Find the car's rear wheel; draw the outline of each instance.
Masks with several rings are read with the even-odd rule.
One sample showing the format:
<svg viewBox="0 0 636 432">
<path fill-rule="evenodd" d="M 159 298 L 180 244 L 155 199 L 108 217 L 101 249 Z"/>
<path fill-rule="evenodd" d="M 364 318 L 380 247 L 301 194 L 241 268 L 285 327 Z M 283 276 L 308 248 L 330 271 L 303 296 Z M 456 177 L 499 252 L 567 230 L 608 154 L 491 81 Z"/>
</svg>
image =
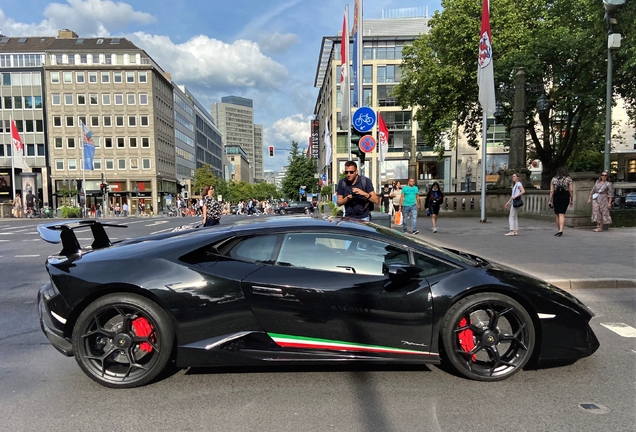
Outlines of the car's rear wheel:
<svg viewBox="0 0 636 432">
<path fill-rule="evenodd" d="M 442 327 L 442 340 L 446 357 L 460 374 L 472 379 L 482 381 L 496 381 L 508 378 L 523 368 L 530 358 L 535 344 L 535 331 L 532 319 L 524 307 L 510 297 L 496 293 L 480 293 L 463 298 L 449 309 L 445 316 Z"/>
<path fill-rule="evenodd" d="M 283 209 L 280 209 L 279 211 L 280 215 L 285 215 L 286 213 L 287 212 Z"/>
<path fill-rule="evenodd" d="M 128 388 L 140 386 L 149 383 L 163 371 L 171 357 L 174 338 L 173 326 L 165 311 L 155 303 L 141 296 L 127 293 L 118 293 L 102 297 L 89 305 L 80 315 L 74 328 L 72 339 L 75 358 L 81 369 L 92 379 L 105 386 L 115 388 Z"/>
</svg>

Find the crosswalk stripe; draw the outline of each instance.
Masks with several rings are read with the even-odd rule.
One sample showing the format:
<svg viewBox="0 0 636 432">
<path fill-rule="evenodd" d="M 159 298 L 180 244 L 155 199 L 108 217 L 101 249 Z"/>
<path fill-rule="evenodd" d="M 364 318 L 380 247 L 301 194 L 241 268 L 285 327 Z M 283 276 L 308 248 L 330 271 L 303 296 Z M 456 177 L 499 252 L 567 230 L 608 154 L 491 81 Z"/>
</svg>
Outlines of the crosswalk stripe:
<svg viewBox="0 0 636 432">
<path fill-rule="evenodd" d="M 630 326 L 623 323 L 599 323 L 604 327 L 614 332 L 623 337 L 630 338 L 636 338 L 636 329 Z"/>
</svg>

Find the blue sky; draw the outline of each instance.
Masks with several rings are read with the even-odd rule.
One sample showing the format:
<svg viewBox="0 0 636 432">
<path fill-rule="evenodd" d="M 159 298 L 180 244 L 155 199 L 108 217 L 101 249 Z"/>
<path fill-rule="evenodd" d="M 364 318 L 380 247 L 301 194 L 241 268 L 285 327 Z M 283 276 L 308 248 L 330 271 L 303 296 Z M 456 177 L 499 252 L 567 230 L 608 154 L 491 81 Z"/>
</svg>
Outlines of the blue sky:
<svg viewBox="0 0 636 432">
<path fill-rule="evenodd" d="M 344 7 L 348 3 L 352 23 L 353 0 L 223 0 L 130 0 L 121 2 L 101 0 L 70 0 L 53 2 L 44 0 L 22 0 L 2 3 L 0 7 L 0 28 L 6 36 L 57 36 L 57 29 L 70 28 L 83 37 L 112 36 L 126 37 L 148 52 L 163 69 L 171 73 L 174 81 L 187 87 L 206 108 L 228 94 L 254 99 L 255 122 L 264 126 L 264 146 L 273 145 L 279 149 L 288 148 L 293 139 L 305 147 L 309 134 L 309 122 L 312 116 L 318 89 L 313 87 L 322 37 L 335 35 L 341 30 Z M 364 19 L 381 19 L 383 10 L 414 7 L 429 8 L 429 16 L 441 8 L 441 0 L 364 0 Z M 287 162 L 286 151 L 276 151 L 276 158 L 264 157 L 264 168 L 277 170 Z"/>
</svg>

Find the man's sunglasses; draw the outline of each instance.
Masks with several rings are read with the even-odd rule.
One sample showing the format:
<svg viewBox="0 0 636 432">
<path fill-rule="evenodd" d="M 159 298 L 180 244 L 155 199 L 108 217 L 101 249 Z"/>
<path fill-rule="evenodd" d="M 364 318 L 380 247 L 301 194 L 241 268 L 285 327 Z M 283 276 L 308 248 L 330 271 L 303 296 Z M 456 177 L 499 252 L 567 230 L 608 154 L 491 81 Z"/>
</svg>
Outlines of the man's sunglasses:
<svg viewBox="0 0 636 432">
<path fill-rule="evenodd" d="M 346 174 L 354 174 L 355 172 L 355 170 L 351 171 L 345 171 Z"/>
</svg>

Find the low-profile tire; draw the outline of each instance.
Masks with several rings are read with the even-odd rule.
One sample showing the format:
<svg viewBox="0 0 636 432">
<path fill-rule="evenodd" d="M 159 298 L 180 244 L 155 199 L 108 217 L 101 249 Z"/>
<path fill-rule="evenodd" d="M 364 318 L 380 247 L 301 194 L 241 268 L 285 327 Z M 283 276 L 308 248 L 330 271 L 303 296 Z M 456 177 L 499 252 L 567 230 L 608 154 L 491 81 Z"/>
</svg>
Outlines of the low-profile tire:
<svg viewBox="0 0 636 432">
<path fill-rule="evenodd" d="M 535 331 L 532 319 L 523 306 L 513 299 L 505 295 L 497 293 L 478 293 L 467 297 L 459 301 L 448 310 L 444 318 L 441 330 L 445 357 L 459 373 L 471 379 L 481 381 L 498 381 L 508 378 L 520 370 L 530 360 L 535 343 Z"/>
<path fill-rule="evenodd" d="M 285 215 L 286 213 L 287 212 L 283 209 L 282 209 L 280 210 L 279 211 L 280 215 Z"/>
<path fill-rule="evenodd" d="M 164 370 L 172 355 L 174 336 L 174 330 L 171 320 L 164 310 L 155 303 L 144 297 L 128 293 L 117 293 L 104 296 L 91 303 L 79 316 L 73 330 L 72 341 L 76 361 L 82 370 L 93 380 L 107 387 L 116 388 L 130 388 L 144 385 L 152 381 Z"/>
<path fill-rule="evenodd" d="M 311 214 L 311 210 L 308 208 L 307 207 L 304 211 L 304 212 L 306 215 L 310 215 Z"/>
</svg>

